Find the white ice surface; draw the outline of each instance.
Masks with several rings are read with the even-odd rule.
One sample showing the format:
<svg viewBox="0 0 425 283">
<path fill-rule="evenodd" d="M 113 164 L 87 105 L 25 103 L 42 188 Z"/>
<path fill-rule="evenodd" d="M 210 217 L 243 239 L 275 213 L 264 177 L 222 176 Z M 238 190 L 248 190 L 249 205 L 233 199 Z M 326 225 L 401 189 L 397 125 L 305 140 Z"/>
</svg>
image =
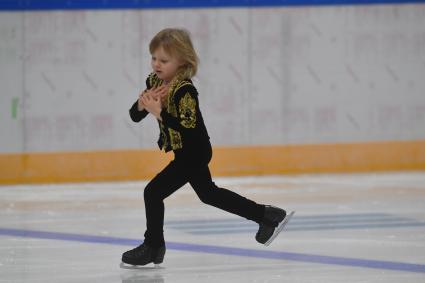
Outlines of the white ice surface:
<svg viewBox="0 0 425 283">
<path fill-rule="evenodd" d="M 144 182 L 19 186 L 0 186 L 0 282 L 188 282 L 345 282 L 425 282 L 425 173 L 414 173 L 277 176 L 257 176 L 234 178 L 214 178 L 217 185 L 230 189 L 260 203 L 272 204 L 297 212 L 287 227 L 268 248 L 254 242 L 255 224 L 201 203 L 191 188 L 187 185 L 166 200 L 165 237 L 170 244 L 160 269 L 151 267 L 133 270 L 119 268 L 121 254 L 134 246 L 123 244 L 123 239 L 142 240 L 145 224 L 143 197 Z M 231 247 L 227 252 L 215 254 L 208 251 L 205 245 L 217 247 Z M 101 237 L 108 239 L 121 238 L 117 243 L 97 243 Z M 325 256 L 335 262 L 325 264 L 322 260 L 311 262 L 317 256 Z M 179 244 L 191 244 L 197 251 L 175 248 Z M 270 259 L 261 256 L 260 251 L 268 255 L 278 252 L 281 258 Z M 82 242 L 66 239 L 70 234 L 82 235 Z M 232 249 L 244 249 L 244 255 L 232 255 Z M 28 232 L 22 235 L 9 235 L 8 231 Z M 382 265 L 373 269 L 366 259 Z M 34 231 L 53 232 L 48 234 L 37 235 Z M 98 236 L 90 243 L 86 236 Z M 415 271 L 401 271 L 406 266 Z M 356 260 L 342 264 L 348 258 Z M 366 263 L 366 267 L 359 266 L 358 262 Z M 289 255 L 299 256 L 297 261 Z"/>
</svg>

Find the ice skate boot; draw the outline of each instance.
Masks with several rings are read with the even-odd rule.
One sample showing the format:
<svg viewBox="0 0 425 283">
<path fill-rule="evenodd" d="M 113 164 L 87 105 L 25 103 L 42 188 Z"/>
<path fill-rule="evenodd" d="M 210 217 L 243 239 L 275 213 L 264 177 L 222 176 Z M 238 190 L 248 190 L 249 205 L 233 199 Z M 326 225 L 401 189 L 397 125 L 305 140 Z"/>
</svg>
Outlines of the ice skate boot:
<svg viewBox="0 0 425 283">
<path fill-rule="evenodd" d="M 122 254 L 122 262 L 121 267 L 125 268 L 127 264 L 133 266 L 143 266 L 153 262 L 157 266 L 162 263 L 165 255 L 166 247 L 164 246 L 158 248 L 154 248 L 147 245 L 147 244 L 143 243 L 143 244 Z"/>
<path fill-rule="evenodd" d="M 268 246 L 283 229 L 290 219 L 295 212 L 293 210 L 288 216 L 285 210 L 272 206 L 266 206 L 263 219 L 259 225 L 259 229 L 256 235 L 256 241 L 267 246 Z"/>
</svg>

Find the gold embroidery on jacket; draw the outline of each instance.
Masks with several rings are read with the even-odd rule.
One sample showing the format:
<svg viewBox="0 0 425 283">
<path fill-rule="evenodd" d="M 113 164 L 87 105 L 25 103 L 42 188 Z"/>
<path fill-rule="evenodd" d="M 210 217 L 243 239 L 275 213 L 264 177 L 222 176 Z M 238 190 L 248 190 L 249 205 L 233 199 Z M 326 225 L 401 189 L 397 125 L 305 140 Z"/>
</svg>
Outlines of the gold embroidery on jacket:
<svg viewBox="0 0 425 283">
<path fill-rule="evenodd" d="M 179 132 L 172 129 L 173 128 L 168 128 L 169 132 L 170 140 L 170 142 L 172 149 L 179 149 L 183 147 L 183 146 L 180 133 Z"/>
<path fill-rule="evenodd" d="M 196 100 L 188 93 L 186 93 L 179 103 L 179 109 L 181 122 L 180 122 L 183 127 L 188 128 L 195 128 L 196 124 Z"/>
<path fill-rule="evenodd" d="M 160 86 L 163 82 L 163 80 L 162 80 L 157 77 L 155 73 L 151 73 L 148 78 L 149 80 L 150 87 L 152 88 Z"/>
<path fill-rule="evenodd" d="M 176 81 L 170 86 L 169 91 L 167 97 L 167 104 L 166 111 L 171 115 L 176 118 L 177 118 L 177 107 L 174 101 L 175 94 L 176 94 L 179 89 L 183 86 L 191 84 L 189 83 L 191 82 L 183 81 Z M 169 128 L 170 143 L 171 147 L 173 150 L 182 148 L 183 146 L 181 135 L 178 131 Z"/>
<path fill-rule="evenodd" d="M 171 114 L 172 116 L 177 118 L 177 108 L 174 102 L 174 97 L 178 90 L 182 87 L 186 85 L 190 85 L 190 82 L 184 81 L 176 81 L 178 82 L 174 82 L 170 87 L 167 96 L 167 112 Z"/>
<path fill-rule="evenodd" d="M 179 106 L 180 113 L 185 113 L 185 115 L 189 115 L 181 122 L 184 127 L 189 128 L 194 128 L 196 123 L 196 114 L 196 101 L 190 97 L 190 94 L 187 93 L 183 99 L 184 99 L 188 94 L 190 98 L 186 98 L 185 102 L 180 101 Z M 168 92 L 166 99 L 165 97 L 166 102 L 163 106 L 168 113 L 176 119 L 178 115 L 177 110 L 177 106 L 174 101 L 175 95 L 180 88 L 186 85 L 191 85 L 191 83 L 185 80 L 175 80 L 170 86 Z M 179 132 L 171 128 L 168 128 L 168 134 L 166 136 L 165 127 L 161 121 L 160 123 L 160 128 L 162 139 L 163 147 L 164 151 L 170 145 L 171 149 L 174 150 L 182 148 L 183 146 L 181 135 Z M 151 73 L 149 76 L 149 83 L 151 88 L 158 87 L 162 85 L 163 81 L 157 77 L 155 73 Z M 182 112 L 182 105 L 184 110 L 186 112 Z M 189 109 L 193 109 L 193 111 L 189 111 Z"/>
</svg>

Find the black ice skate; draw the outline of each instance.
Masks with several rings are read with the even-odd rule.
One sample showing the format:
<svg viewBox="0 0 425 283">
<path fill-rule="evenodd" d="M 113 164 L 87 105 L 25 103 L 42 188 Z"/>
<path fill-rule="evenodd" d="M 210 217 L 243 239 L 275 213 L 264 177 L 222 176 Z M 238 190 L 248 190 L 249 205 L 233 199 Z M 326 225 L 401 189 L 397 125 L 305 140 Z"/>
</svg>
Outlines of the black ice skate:
<svg viewBox="0 0 425 283">
<path fill-rule="evenodd" d="M 133 266 L 143 266 L 153 262 L 157 266 L 163 262 L 164 257 L 166 249 L 165 246 L 158 248 L 153 248 L 143 243 L 143 244 L 122 254 L 122 262 L 121 267 L 124 268 L 129 267 L 124 264 L 127 264 Z"/>
<path fill-rule="evenodd" d="M 283 229 L 295 212 L 293 210 L 288 216 L 285 210 L 272 206 L 266 206 L 265 209 L 264 216 L 262 221 L 259 225 L 259 229 L 256 235 L 256 240 L 260 243 L 268 246 Z"/>
</svg>

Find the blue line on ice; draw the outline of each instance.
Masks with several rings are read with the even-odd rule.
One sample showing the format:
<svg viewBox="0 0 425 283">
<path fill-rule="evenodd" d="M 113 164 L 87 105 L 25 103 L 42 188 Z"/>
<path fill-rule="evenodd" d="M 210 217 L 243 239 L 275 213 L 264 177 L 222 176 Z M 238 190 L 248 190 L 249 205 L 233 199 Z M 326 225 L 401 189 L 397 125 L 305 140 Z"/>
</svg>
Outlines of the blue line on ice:
<svg viewBox="0 0 425 283">
<path fill-rule="evenodd" d="M 167 249 L 194 252 L 216 254 L 250 257 L 267 259 L 296 261 L 310 263 L 327 264 L 344 266 L 368 268 L 398 271 L 403 271 L 421 273 L 425 273 L 425 264 L 418 264 L 389 261 L 373 260 L 341 257 L 287 252 L 279 251 L 263 250 L 207 245 L 173 242 L 167 242 Z M 45 239 L 82 242 L 85 243 L 95 243 L 116 245 L 133 246 L 140 244 L 140 240 L 124 238 L 66 233 L 41 231 L 32 230 L 16 229 L 0 228 L 0 235 L 5 236 Z"/>
</svg>

